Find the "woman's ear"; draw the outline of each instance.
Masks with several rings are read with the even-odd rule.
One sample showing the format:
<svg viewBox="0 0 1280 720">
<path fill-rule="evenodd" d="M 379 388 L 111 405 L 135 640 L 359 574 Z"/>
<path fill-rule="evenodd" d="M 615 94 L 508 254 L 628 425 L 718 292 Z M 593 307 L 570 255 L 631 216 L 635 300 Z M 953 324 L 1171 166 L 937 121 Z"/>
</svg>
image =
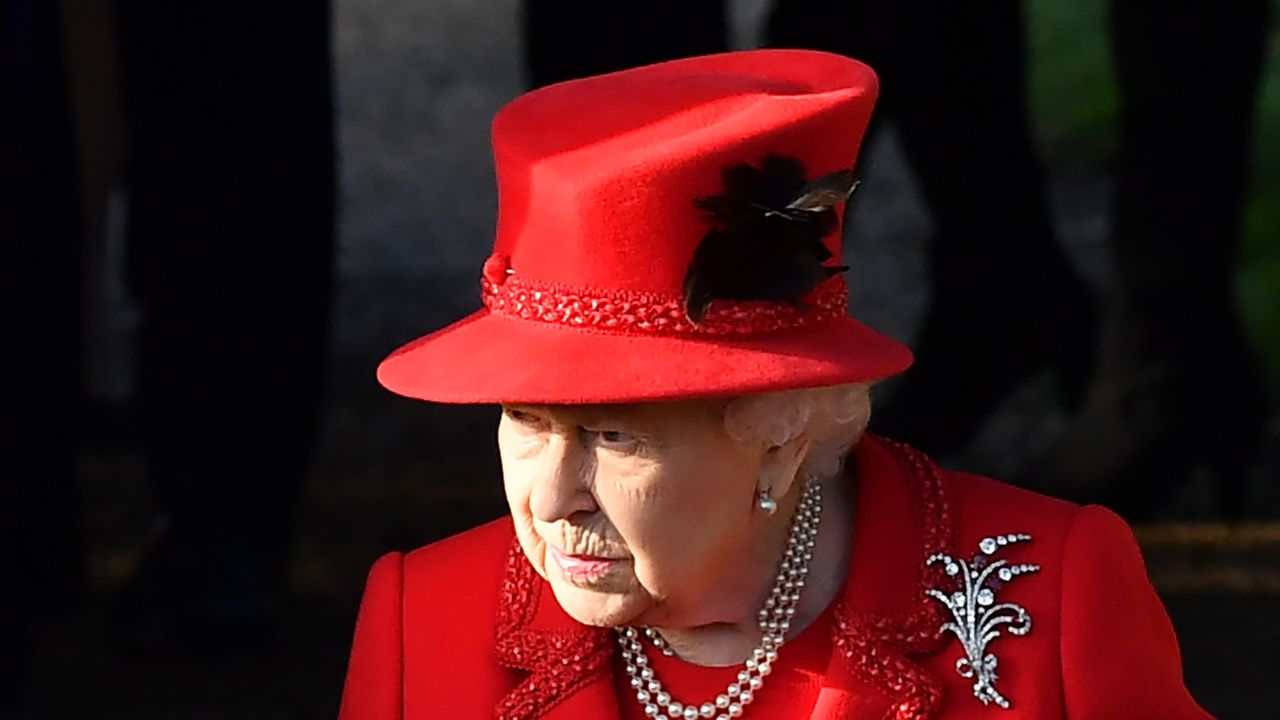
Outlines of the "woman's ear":
<svg viewBox="0 0 1280 720">
<path fill-rule="evenodd" d="M 767 493 L 771 498 L 779 499 L 786 496 L 792 488 L 811 445 L 811 440 L 807 431 L 780 445 L 772 445 L 767 447 L 761 460 L 757 491 Z"/>
</svg>

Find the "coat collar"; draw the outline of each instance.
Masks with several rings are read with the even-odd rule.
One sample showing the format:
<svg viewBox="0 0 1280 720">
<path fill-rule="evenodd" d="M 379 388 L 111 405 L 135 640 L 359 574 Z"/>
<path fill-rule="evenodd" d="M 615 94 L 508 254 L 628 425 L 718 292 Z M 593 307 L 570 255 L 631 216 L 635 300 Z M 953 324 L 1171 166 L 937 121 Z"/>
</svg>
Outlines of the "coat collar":
<svg viewBox="0 0 1280 720">
<path fill-rule="evenodd" d="M 878 715 L 896 720 L 924 720 L 935 715 L 942 697 L 942 682 L 908 657 L 933 653 L 942 647 L 940 605 L 929 602 L 922 590 L 939 579 L 924 567 L 927 556 L 952 552 L 956 530 L 943 474 L 926 456 L 904 445 L 867 435 L 853 451 L 859 478 L 850 571 L 833 629 L 834 652 L 816 717 L 841 717 L 870 698 L 885 710 Z M 549 587 L 531 567 L 514 541 L 507 560 L 496 625 L 496 649 L 502 665 L 528 673 L 497 705 L 494 716 L 503 720 L 558 719 L 583 716 L 614 717 L 618 715 L 610 667 L 614 643 L 610 630 L 581 626 L 560 609 Z M 580 714 L 577 708 L 592 708 L 592 713 Z"/>
</svg>

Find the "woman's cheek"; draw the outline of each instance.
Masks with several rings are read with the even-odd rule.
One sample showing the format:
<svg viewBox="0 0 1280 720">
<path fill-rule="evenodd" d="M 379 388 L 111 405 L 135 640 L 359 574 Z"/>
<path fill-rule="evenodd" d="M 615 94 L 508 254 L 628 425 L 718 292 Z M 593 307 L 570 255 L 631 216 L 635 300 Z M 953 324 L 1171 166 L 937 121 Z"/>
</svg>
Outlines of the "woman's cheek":
<svg viewBox="0 0 1280 720">
<path fill-rule="evenodd" d="M 600 498 L 611 521 L 627 545 L 633 557 L 636 578 L 649 592 L 659 597 L 666 596 L 678 580 L 685 560 L 684 555 L 691 548 L 688 543 L 696 533 L 697 518 L 687 516 L 690 509 L 679 502 L 678 494 L 660 477 L 643 469 L 631 468 L 628 472 L 612 474 L 608 487 L 608 497 Z M 596 493 L 603 496 L 603 488 L 598 484 Z"/>
</svg>

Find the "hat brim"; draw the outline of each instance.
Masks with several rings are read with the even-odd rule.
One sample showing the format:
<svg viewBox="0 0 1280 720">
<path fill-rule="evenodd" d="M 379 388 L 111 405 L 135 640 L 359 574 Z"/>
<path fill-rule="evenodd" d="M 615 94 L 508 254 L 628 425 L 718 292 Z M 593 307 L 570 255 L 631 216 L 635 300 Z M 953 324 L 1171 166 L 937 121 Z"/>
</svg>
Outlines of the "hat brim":
<svg viewBox="0 0 1280 720">
<path fill-rule="evenodd" d="M 693 338 L 611 333 L 510 318 L 481 310 L 451 325 L 409 343 L 389 355 L 378 367 L 378 382 L 393 392 L 411 398 L 454 404 L 530 403 L 537 404 L 601 404 L 731 396 L 883 379 L 907 369 L 913 357 L 905 346 L 849 317 L 809 327 L 750 338 Z"/>
</svg>

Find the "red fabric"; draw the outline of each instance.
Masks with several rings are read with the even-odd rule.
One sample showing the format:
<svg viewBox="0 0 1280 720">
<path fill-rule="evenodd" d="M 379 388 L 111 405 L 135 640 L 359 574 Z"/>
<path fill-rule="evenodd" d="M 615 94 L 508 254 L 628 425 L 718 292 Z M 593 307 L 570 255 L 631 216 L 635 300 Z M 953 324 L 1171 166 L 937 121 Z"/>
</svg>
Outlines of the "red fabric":
<svg viewBox="0 0 1280 720">
<path fill-rule="evenodd" d="M 1107 698 L 1120 696 L 1152 718 L 1183 717 L 1193 701 L 1181 684 L 1182 668 L 1174 631 L 1147 578 L 1145 567 L 1130 529 L 1121 518 L 1101 507 L 1086 507 L 1078 514 L 1072 526 L 1063 563 L 1064 600 L 1061 612 L 1063 681 L 1071 717 L 1108 717 Z"/>
<path fill-rule="evenodd" d="M 403 555 L 392 552 L 378 560 L 371 569 L 356 625 L 352 654 L 360 662 L 352 662 L 347 674 L 340 713 L 341 717 L 403 718 L 401 691 L 403 659 L 403 637 L 400 619 L 405 614 L 402 606 L 403 570 Z"/>
<path fill-rule="evenodd" d="M 1103 508 L 1076 506 L 971 475 L 941 471 L 910 450 L 868 436 L 854 451 L 858 480 L 852 561 L 845 594 L 831 610 L 830 643 L 792 657 L 797 661 L 829 657 L 817 680 L 817 697 L 780 693 L 767 701 L 786 705 L 746 717 L 874 720 L 944 718 L 1201 720 L 1210 717 L 1193 702 L 1182 683 L 1177 643 L 1168 619 L 1145 575 L 1136 544 L 1124 523 Z M 391 554 L 374 565 L 357 626 L 340 720 L 427 720 L 433 718 L 545 718 L 549 720 L 604 720 L 631 716 L 635 699 L 620 693 L 613 632 L 581 626 L 565 615 L 514 544 L 510 520 L 504 519 L 405 555 Z M 988 649 L 999 657 L 998 689 L 1014 704 L 1008 711 L 982 705 L 972 694 L 972 684 L 954 671 L 963 650 L 953 637 L 935 633 L 939 620 L 920 604 L 923 586 L 942 581 L 922 571 L 923 557 L 933 543 L 957 557 L 971 558 L 983 537 L 1025 531 L 1034 540 L 1004 549 L 1000 557 L 1042 565 L 1042 571 L 1015 579 L 999 589 L 999 600 L 1023 605 L 1035 621 L 1028 636 L 1000 636 Z"/>
<path fill-rule="evenodd" d="M 838 280 L 829 281 L 796 310 L 782 303 L 713 301 L 704 327 L 695 327 L 680 316 L 683 279 L 698 244 L 712 225 L 693 199 L 723 192 L 721 172 L 728 165 L 757 163 L 770 153 L 802 160 L 811 178 L 853 166 L 874 102 L 878 83 L 871 69 L 852 59 L 816 51 L 758 50 L 680 60 L 542 88 L 516 99 L 500 111 L 492 124 L 500 207 L 494 252 L 483 268 L 486 309 L 397 350 L 379 366 L 378 379 L 391 390 L 410 397 L 450 403 L 529 402 L 564 403 L 617 402 L 699 396 L 717 396 L 879 379 L 904 370 L 912 359 L 907 348 L 853 320 L 825 294 L 848 294 Z M 835 256 L 840 257 L 840 234 L 826 239 Z"/>
</svg>

